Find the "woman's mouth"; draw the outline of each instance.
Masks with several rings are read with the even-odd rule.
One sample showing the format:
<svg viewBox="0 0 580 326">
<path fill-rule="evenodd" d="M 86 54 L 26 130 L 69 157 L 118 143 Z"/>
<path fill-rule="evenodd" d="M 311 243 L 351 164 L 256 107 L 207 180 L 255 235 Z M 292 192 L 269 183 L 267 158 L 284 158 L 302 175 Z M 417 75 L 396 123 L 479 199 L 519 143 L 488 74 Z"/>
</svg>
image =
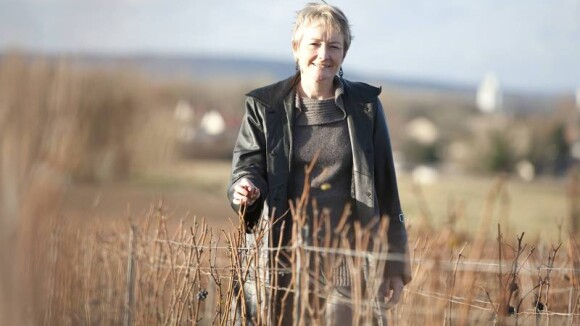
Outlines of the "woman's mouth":
<svg viewBox="0 0 580 326">
<path fill-rule="evenodd" d="M 329 68 L 332 66 L 328 64 L 313 63 L 314 66 L 320 69 Z"/>
</svg>

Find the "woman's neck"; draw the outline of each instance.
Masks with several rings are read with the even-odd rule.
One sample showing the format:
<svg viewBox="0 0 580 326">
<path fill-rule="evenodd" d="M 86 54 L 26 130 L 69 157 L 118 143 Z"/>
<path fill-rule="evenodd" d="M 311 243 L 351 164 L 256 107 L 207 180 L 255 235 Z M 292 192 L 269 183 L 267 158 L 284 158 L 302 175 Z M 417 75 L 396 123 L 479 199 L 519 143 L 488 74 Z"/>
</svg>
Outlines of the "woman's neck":
<svg viewBox="0 0 580 326">
<path fill-rule="evenodd" d="M 334 85 L 333 80 L 328 81 L 316 82 L 305 82 L 305 80 L 301 80 L 299 90 L 301 96 L 313 99 L 318 99 L 320 100 L 329 98 L 334 97 Z"/>
</svg>

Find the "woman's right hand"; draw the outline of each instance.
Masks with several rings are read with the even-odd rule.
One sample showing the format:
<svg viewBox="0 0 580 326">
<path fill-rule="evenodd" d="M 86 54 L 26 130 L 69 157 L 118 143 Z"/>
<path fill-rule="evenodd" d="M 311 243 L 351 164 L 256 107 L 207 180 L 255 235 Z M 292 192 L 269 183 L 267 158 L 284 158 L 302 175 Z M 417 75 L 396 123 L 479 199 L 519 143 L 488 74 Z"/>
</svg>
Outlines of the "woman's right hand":
<svg viewBox="0 0 580 326">
<path fill-rule="evenodd" d="M 236 205 L 244 204 L 250 206 L 255 203 L 255 202 L 260 196 L 260 191 L 250 180 L 246 178 L 242 178 L 235 184 L 234 188 L 233 199 L 233 203 Z"/>
</svg>

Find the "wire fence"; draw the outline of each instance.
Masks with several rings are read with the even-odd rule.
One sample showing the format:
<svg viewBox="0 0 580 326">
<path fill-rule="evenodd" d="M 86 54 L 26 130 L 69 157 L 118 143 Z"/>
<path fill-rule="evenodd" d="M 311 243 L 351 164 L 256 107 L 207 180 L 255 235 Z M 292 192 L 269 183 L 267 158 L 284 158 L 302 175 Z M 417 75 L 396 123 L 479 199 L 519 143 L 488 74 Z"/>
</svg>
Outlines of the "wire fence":
<svg viewBox="0 0 580 326">
<path fill-rule="evenodd" d="M 466 271 L 488 273 L 497 273 L 500 267 L 504 270 L 512 267 L 512 263 L 508 262 L 501 264 L 491 261 L 471 261 L 462 259 L 458 263 L 449 260 L 441 259 L 416 258 L 411 260 L 414 265 L 419 264 L 436 265 L 441 269 L 447 271 Z M 303 250 L 307 252 L 338 255 L 363 258 L 386 261 L 387 260 L 398 260 L 402 261 L 404 257 L 386 253 L 379 253 L 368 251 L 364 251 L 335 248 L 316 247 L 298 244 L 294 244 L 290 246 L 281 246 L 273 248 L 259 248 L 258 250 L 264 252 L 274 252 L 282 250 Z M 187 243 L 170 240 L 154 239 L 153 241 L 178 247 L 194 249 L 200 252 L 207 252 L 211 250 L 218 252 L 228 252 L 232 250 L 249 251 L 257 250 L 256 247 L 244 247 L 232 248 L 227 246 L 215 245 L 192 245 Z M 519 266 L 521 267 L 520 274 L 526 273 L 531 275 L 535 275 L 539 272 L 544 271 L 559 272 L 563 274 L 580 273 L 580 268 L 566 267 L 550 267 L 543 264 L 537 266 L 527 263 Z M 166 266 L 169 268 L 176 268 L 181 269 L 187 266 Z"/>
<path fill-rule="evenodd" d="M 410 260 L 415 270 L 422 268 L 428 273 L 432 267 L 433 279 L 442 279 L 459 278 L 459 274 L 470 275 L 476 279 L 489 274 L 481 283 L 488 287 L 498 287 L 488 279 L 502 277 L 506 279 L 512 277 L 524 283 L 521 279 L 528 278 L 527 284 L 532 288 L 526 295 L 530 294 L 530 299 L 535 298 L 536 307 L 528 308 L 519 307 L 525 299 L 518 298 L 520 304 L 505 316 L 519 315 L 524 321 L 531 316 L 538 318 L 561 318 L 571 324 L 580 317 L 577 306 L 580 297 L 577 285 L 573 284 L 574 275 L 580 275 L 580 266 L 574 266 L 570 259 L 563 259 L 559 261 L 560 266 L 554 265 L 554 260 L 546 262 L 537 258 L 533 260 L 513 257 L 506 259 L 500 264 L 497 259 L 466 260 L 461 254 L 444 258 L 439 254 L 436 258 L 418 254 L 416 249 L 415 257 Z M 279 251 L 294 252 L 299 251 L 307 255 L 340 256 L 378 261 L 395 260 L 404 260 L 403 256 L 390 253 L 360 250 L 314 246 L 296 242 L 290 245 L 273 248 L 265 247 L 247 246 L 242 240 L 239 246 L 223 245 L 218 241 L 202 244 L 193 244 L 187 241 L 153 238 L 142 238 L 146 241 L 173 248 L 173 250 L 194 250 L 202 255 L 211 253 L 214 257 L 213 266 L 201 264 L 169 263 L 165 260 L 148 260 L 147 268 L 182 271 L 195 270 L 209 281 L 218 278 L 223 281 L 232 281 L 232 275 L 239 275 L 253 268 L 259 271 L 257 275 L 272 275 L 272 273 L 297 273 L 292 267 L 283 269 L 266 264 L 262 266 L 247 266 L 233 265 L 227 258 L 232 252 L 243 253 L 248 256 L 264 254 L 272 254 Z M 418 301 L 438 302 L 438 309 L 445 312 L 440 318 L 459 318 L 458 316 L 450 317 L 445 314 L 453 314 L 447 306 L 454 305 L 455 310 L 466 309 L 492 315 L 497 319 L 501 303 L 492 301 L 491 297 L 484 298 L 481 293 L 474 295 L 472 291 L 454 290 L 465 295 L 456 294 L 449 290 L 448 280 L 446 286 L 433 287 L 429 290 L 423 288 L 429 281 L 424 277 L 416 277 L 414 281 L 404 288 L 402 305 Z M 299 293 L 299 289 L 272 285 L 266 281 L 260 286 L 269 291 L 285 291 L 295 294 Z M 568 296 L 565 303 L 560 302 L 538 309 L 539 300 L 547 301 L 556 297 L 560 300 Z M 426 318 L 433 315 L 432 308 L 413 309 L 413 318 L 421 314 Z M 372 298 L 357 299 L 357 304 L 363 307 L 374 304 Z M 537 287 L 549 287 L 549 292 L 537 291 Z M 560 281 L 549 281 L 547 274 Z M 351 302 L 350 298 L 343 298 L 343 302 Z M 504 290 L 495 288 L 498 293 Z M 507 302 L 509 306 L 516 303 Z M 207 262 L 212 260 L 206 256 Z M 493 299 L 499 298 L 497 293 Z M 566 305 L 566 311 L 561 310 Z M 221 260 L 214 259 L 221 256 Z"/>
<path fill-rule="evenodd" d="M 336 301 L 364 312 L 376 305 L 377 294 L 368 284 L 381 280 L 379 269 L 373 272 L 368 266 L 371 260 L 384 267 L 385 261 L 401 261 L 406 258 L 381 250 L 357 250 L 356 246 L 333 247 L 312 245 L 307 241 L 298 241 L 274 248 L 260 245 L 265 241 L 246 242 L 246 233 L 232 227 L 231 233 L 220 230 L 219 237 L 199 222 L 188 228 L 182 223 L 172 231 L 162 218 L 158 221 L 143 219 L 138 225 L 109 228 L 84 228 L 59 224 L 53 227 L 42 249 L 51 254 L 39 256 L 37 263 L 48 281 L 40 285 L 48 292 L 39 297 L 40 323 L 49 324 L 230 325 L 237 318 L 253 318 L 251 313 L 242 314 L 243 296 L 259 297 L 265 307 L 275 306 L 272 296 L 277 293 L 286 293 L 292 302 L 313 325 L 325 324 L 313 304 L 313 297 L 325 301 L 336 286 L 331 282 L 334 264 L 343 258 L 351 274 L 351 293 Z M 517 325 L 526 325 L 549 319 L 553 325 L 580 325 L 580 270 L 579 257 L 574 255 L 574 239 L 570 239 L 567 251 L 537 243 L 533 252 L 531 248 L 490 239 L 477 247 L 476 241 L 469 241 L 460 248 L 433 243 L 415 247 L 410 253 L 412 281 L 404 287 L 399 304 L 387 310 L 386 304 L 380 305 L 394 326 L 425 323 L 466 325 L 505 321 Z M 282 251 L 290 265 L 281 266 L 261 259 L 278 257 Z M 240 293 L 243 284 L 252 284 L 252 293 Z M 283 273 L 291 279 L 291 283 L 276 283 Z M 365 325 L 364 318 L 360 316 L 359 325 Z M 261 320 L 262 325 L 272 324 Z"/>
</svg>

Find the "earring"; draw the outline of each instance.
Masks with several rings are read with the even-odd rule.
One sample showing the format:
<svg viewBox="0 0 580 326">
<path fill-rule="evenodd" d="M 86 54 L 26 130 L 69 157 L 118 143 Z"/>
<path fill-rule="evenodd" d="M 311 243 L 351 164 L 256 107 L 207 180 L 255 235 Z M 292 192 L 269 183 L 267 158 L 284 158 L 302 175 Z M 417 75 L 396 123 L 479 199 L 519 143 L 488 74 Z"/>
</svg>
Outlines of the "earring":
<svg viewBox="0 0 580 326">
<path fill-rule="evenodd" d="M 300 68 L 297 60 L 296 63 L 295 67 L 296 71 L 300 71 Z"/>
<path fill-rule="evenodd" d="M 342 79 L 343 77 L 343 73 L 344 75 L 342 67 L 342 65 L 339 70 L 339 74 L 338 72 L 340 78 Z"/>
</svg>

